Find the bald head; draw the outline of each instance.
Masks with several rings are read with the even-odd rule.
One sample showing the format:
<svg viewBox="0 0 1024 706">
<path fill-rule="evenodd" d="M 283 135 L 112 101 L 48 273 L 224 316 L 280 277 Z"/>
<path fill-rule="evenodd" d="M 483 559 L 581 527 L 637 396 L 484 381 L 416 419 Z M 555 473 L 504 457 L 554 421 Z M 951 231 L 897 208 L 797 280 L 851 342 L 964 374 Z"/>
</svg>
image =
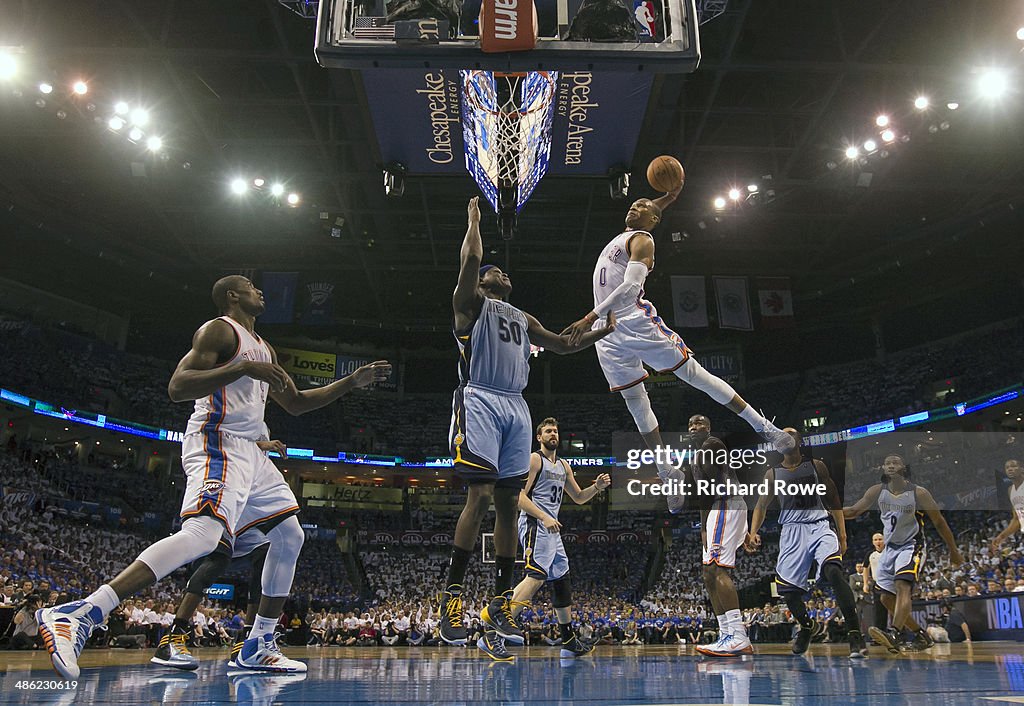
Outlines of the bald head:
<svg viewBox="0 0 1024 706">
<path fill-rule="evenodd" d="M 245 277 L 241 275 L 229 275 L 217 280 L 213 286 L 212 293 L 212 299 L 221 314 L 226 313 L 230 304 L 229 292 L 239 293 L 244 289 L 250 286 L 250 281 Z"/>
</svg>

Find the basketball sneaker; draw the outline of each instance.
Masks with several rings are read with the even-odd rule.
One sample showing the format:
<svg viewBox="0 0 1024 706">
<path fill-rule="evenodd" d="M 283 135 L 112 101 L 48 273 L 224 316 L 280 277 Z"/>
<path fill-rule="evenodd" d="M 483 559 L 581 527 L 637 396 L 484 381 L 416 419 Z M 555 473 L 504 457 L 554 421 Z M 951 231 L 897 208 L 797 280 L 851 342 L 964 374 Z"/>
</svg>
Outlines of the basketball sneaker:
<svg viewBox="0 0 1024 706">
<path fill-rule="evenodd" d="M 665 468 L 658 471 L 659 479 L 664 483 L 672 483 L 677 490 L 673 493 L 666 494 L 668 509 L 671 514 L 677 514 L 683 510 L 686 497 L 683 493 L 685 479 L 685 475 L 681 470 L 673 468 Z"/>
<path fill-rule="evenodd" d="M 855 659 L 860 659 L 868 656 L 868 649 L 863 634 L 858 630 L 851 630 L 849 633 L 850 658 Z"/>
<path fill-rule="evenodd" d="M 245 641 L 244 635 L 248 635 L 251 630 L 251 626 L 246 626 L 233 644 L 229 658 L 228 665 L 229 668 L 233 669 L 237 668 L 237 658 Z"/>
<path fill-rule="evenodd" d="M 895 629 L 890 629 L 884 630 L 873 626 L 869 628 L 869 633 L 873 640 L 878 644 L 885 647 L 892 654 L 899 654 L 900 648 L 902 642 L 901 635 Z"/>
<path fill-rule="evenodd" d="M 37 610 L 35 616 L 39 631 L 49 655 L 55 671 L 65 679 L 76 680 L 81 675 L 77 660 L 86 642 L 94 629 L 104 621 L 101 610 L 84 599 L 56 606 Z"/>
<path fill-rule="evenodd" d="M 274 634 L 269 633 L 265 635 L 246 639 L 235 661 L 237 668 L 258 671 L 296 673 L 303 673 L 307 671 L 306 663 L 287 658 L 280 651 Z"/>
<path fill-rule="evenodd" d="M 439 635 L 445 643 L 453 645 L 465 645 L 468 638 L 467 632 L 464 622 L 464 612 L 461 594 L 461 585 L 454 584 L 445 589 L 441 596 L 441 604 L 439 610 L 441 616 L 439 628 Z"/>
<path fill-rule="evenodd" d="M 574 633 L 568 641 L 563 641 L 560 650 L 560 658 L 571 658 L 584 656 L 595 650 L 592 644 L 582 642 Z"/>
<path fill-rule="evenodd" d="M 489 628 L 493 630 L 502 638 L 515 645 L 521 645 L 525 643 L 525 633 L 516 623 L 513 611 L 514 607 L 528 604 L 512 601 L 513 591 L 508 589 L 502 595 L 494 597 L 491 601 L 481 612 L 481 621 Z"/>
<path fill-rule="evenodd" d="M 198 659 L 190 653 L 187 644 L 189 632 L 178 628 L 178 626 L 172 626 L 171 630 L 163 635 L 159 643 L 157 651 L 150 661 L 151 663 L 186 670 L 196 670 L 199 665 Z"/>
<path fill-rule="evenodd" d="M 708 656 L 728 657 L 753 654 L 752 646 L 747 636 L 739 636 L 730 634 L 726 634 L 721 636 L 719 640 L 713 644 L 696 646 L 695 649 L 698 653 Z"/>
<path fill-rule="evenodd" d="M 304 681 L 308 675 L 304 673 L 294 673 L 280 674 L 244 672 L 237 671 L 229 675 L 230 682 L 234 689 L 234 695 L 237 703 L 251 704 L 253 706 L 271 706 L 275 703 L 281 703 L 286 700 L 276 698 L 285 687 Z"/>
<path fill-rule="evenodd" d="M 814 637 L 820 635 L 823 629 L 820 623 L 813 621 L 809 627 L 801 626 L 795 639 L 792 648 L 792 653 L 796 655 L 800 655 L 805 653 Z"/>
<path fill-rule="evenodd" d="M 902 643 L 901 650 L 909 652 L 919 652 L 929 649 L 935 645 L 934 641 L 924 629 L 914 634 L 913 640 L 909 643 Z"/>
<path fill-rule="evenodd" d="M 477 640 L 477 647 L 486 654 L 493 660 L 497 662 L 512 662 L 516 659 L 507 649 L 505 645 L 505 640 L 492 630 L 488 630 Z"/>
<path fill-rule="evenodd" d="M 766 420 L 766 424 L 759 432 L 766 440 L 773 444 L 776 451 L 783 454 L 794 449 L 796 444 L 794 438 L 788 433 L 779 428 L 773 423 Z"/>
</svg>

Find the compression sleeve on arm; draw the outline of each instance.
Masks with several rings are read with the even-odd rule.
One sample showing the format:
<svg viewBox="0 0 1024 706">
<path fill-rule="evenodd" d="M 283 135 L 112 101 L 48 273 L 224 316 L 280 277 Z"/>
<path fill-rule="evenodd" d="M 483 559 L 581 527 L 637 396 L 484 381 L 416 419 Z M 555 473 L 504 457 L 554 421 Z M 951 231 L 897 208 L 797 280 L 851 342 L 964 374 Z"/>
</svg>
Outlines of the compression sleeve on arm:
<svg viewBox="0 0 1024 706">
<path fill-rule="evenodd" d="M 594 312 L 600 317 L 606 316 L 608 312 L 620 305 L 635 299 L 641 291 L 649 270 L 643 262 L 637 261 L 630 261 L 626 268 L 623 282 L 614 290 L 599 304 L 594 308 Z"/>
</svg>

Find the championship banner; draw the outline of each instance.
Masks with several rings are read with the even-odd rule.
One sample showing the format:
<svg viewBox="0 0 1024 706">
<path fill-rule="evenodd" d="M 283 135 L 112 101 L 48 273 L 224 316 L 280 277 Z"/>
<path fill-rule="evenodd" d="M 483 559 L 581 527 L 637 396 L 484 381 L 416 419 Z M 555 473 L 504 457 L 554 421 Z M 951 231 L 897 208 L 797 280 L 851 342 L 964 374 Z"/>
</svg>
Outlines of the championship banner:
<svg viewBox="0 0 1024 706">
<path fill-rule="evenodd" d="M 674 326 L 681 328 L 707 328 L 709 324 L 707 308 L 705 276 L 671 276 L 671 283 L 674 313 Z"/>
<path fill-rule="evenodd" d="M 280 347 L 276 349 L 278 360 L 278 364 L 288 372 L 301 380 L 313 386 L 320 386 L 333 382 L 336 378 L 337 358 L 335 354 Z"/>
<path fill-rule="evenodd" d="M 263 293 L 266 307 L 259 319 L 259 324 L 289 324 L 293 322 L 294 316 L 295 300 L 298 284 L 298 272 L 264 272 L 261 277 L 260 288 Z"/>
<path fill-rule="evenodd" d="M 719 324 L 719 328 L 749 331 L 753 331 L 753 326 L 746 277 L 716 277 L 714 278 Z"/>
<path fill-rule="evenodd" d="M 755 281 L 759 302 L 762 328 L 768 329 L 783 328 L 795 325 L 793 310 L 792 292 L 789 278 L 785 277 L 778 278 L 759 278 Z"/>
</svg>

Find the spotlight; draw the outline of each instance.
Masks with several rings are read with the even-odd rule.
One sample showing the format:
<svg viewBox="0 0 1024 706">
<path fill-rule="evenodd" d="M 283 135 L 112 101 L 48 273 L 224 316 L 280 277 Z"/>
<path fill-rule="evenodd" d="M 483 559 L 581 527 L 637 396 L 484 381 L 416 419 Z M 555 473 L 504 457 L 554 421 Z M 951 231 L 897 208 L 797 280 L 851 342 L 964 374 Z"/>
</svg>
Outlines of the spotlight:
<svg viewBox="0 0 1024 706">
<path fill-rule="evenodd" d="M 247 188 L 247 185 L 246 181 L 240 178 L 235 178 L 231 183 L 231 188 L 232 192 L 239 195 L 244 194 Z"/>
<path fill-rule="evenodd" d="M 143 135 L 142 131 L 136 127 L 133 127 L 129 133 L 129 139 L 136 142 L 142 139 Z"/>
<path fill-rule="evenodd" d="M 1017 30 L 1016 35 L 1017 39 L 1023 41 L 1024 41 L 1024 27 L 1022 27 Z"/>
<path fill-rule="evenodd" d="M 140 127 L 144 127 L 148 123 L 149 115 L 145 109 L 137 108 L 131 111 L 130 117 L 132 124 Z"/>
<path fill-rule="evenodd" d="M 253 180 L 253 182 L 254 186 L 258 188 L 264 186 L 265 182 L 266 181 L 262 178 L 258 177 Z"/>
<path fill-rule="evenodd" d="M 115 104 L 114 109 L 116 114 L 121 115 L 126 115 L 129 111 L 129 106 L 125 101 L 120 101 Z"/>
<path fill-rule="evenodd" d="M 56 112 L 56 117 L 61 120 L 63 120 L 67 118 L 67 112 L 62 109 L 61 109 Z"/>
<path fill-rule="evenodd" d="M 747 187 L 747 191 L 750 193 L 757 193 L 758 189 L 759 188 L 757 184 L 749 184 Z"/>
<path fill-rule="evenodd" d="M 1005 71 L 994 68 L 990 68 L 983 71 L 978 80 L 978 88 L 983 97 L 991 99 L 997 99 L 1003 96 L 1008 90 L 1008 78 Z"/>
<path fill-rule="evenodd" d="M 158 152 L 162 147 L 162 138 L 155 136 L 151 136 L 146 143 L 147 149 L 153 152 Z"/>
<path fill-rule="evenodd" d="M 864 146 L 865 151 L 870 152 L 868 153 L 875 151 L 877 148 L 877 144 L 874 140 L 868 139 L 870 140 L 865 141 Z"/>
<path fill-rule="evenodd" d="M 882 131 L 880 135 L 883 141 L 887 143 L 894 141 L 896 137 L 894 131 L 890 129 L 885 129 L 887 130 Z"/>
<path fill-rule="evenodd" d="M 85 95 L 88 91 L 88 85 L 83 81 L 79 80 L 74 83 L 72 87 L 73 92 L 77 95 Z"/>
<path fill-rule="evenodd" d="M 52 93 L 53 89 L 53 85 L 47 82 L 43 82 L 39 84 L 38 88 L 41 93 L 45 95 Z"/>
<path fill-rule="evenodd" d="M 877 126 L 883 128 L 888 126 L 890 122 L 889 116 L 882 114 L 877 116 L 875 122 Z"/>
<path fill-rule="evenodd" d="M 272 185 L 271 190 L 272 195 L 277 196 L 281 196 L 284 192 L 284 187 L 281 183 L 276 183 Z"/>
<path fill-rule="evenodd" d="M 728 196 L 730 200 L 734 201 L 738 201 L 742 193 L 736 188 L 731 188 L 728 192 Z"/>
<path fill-rule="evenodd" d="M 0 53 L 0 79 L 10 79 L 17 73 L 17 61 L 12 55 L 5 53 Z"/>
<path fill-rule="evenodd" d="M 947 109 L 951 111 L 956 111 L 959 107 L 959 103 L 954 101 L 951 101 L 946 104 Z"/>
<path fill-rule="evenodd" d="M 856 146 L 851 146 L 845 149 L 845 154 L 846 158 L 851 160 L 856 159 L 859 155 L 859 150 Z"/>
<path fill-rule="evenodd" d="M 293 192 L 288 195 L 287 200 L 288 204 L 292 206 L 296 206 L 299 202 L 300 198 L 298 194 Z"/>
<path fill-rule="evenodd" d="M 930 105 L 930 101 L 928 97 L 922 95 L 915 98 L 914 103 L 914 107 L 918 110 L 922 111 L 927 109 Z"/>
<path fill-rule="evenodd" d="M 108 122 L 108 126 L 111 130 L 118 131 L 122 129 L 125 125 L 125 121 L 120 117 L 114 116 Z"/>
<path fill-rule="evenodd" d="M 720 210 L 724 209 L 726 205 L 726 201 L 724 197 L 719 196 L 714 199 L 713 204 L 715 209 Z"/>
</svg>

